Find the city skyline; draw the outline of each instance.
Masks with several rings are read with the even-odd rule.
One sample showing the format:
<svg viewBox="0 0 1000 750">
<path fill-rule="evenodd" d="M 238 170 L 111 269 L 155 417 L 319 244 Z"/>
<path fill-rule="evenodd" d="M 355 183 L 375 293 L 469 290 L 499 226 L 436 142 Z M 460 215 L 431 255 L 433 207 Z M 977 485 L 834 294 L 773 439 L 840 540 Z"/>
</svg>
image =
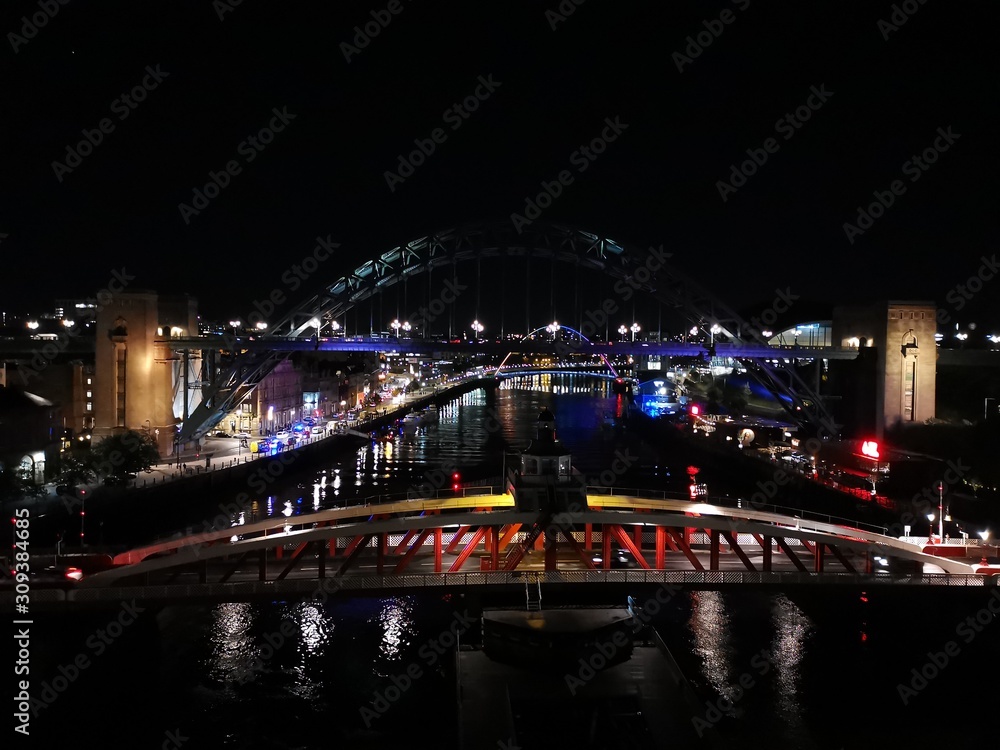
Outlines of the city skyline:
<svg viewBox="0 0 1000 750">
<path fill-rule="evenodd" d="M 225 319 L 268 292 L 291 260 L 306 255 L 320 237 L 336 247 L 315 278 L 333 280 L 404 242 L 471 221 L 508 221 L 518 230 L 537 220 L 576 226 L 636 247 L 664 246 L 675 264 L 737 310 L 750 310 L 780 287 L 821 305 L 887 299 L 928 299 L 966 323 L 989 313 L 987 286 L 995 275 L 988 164 L 996 98 L 977 74 L 987 63 L 987 46 L 973 43 L 988 6 L 884 5 L 832 17 L 819 8 L 768 9 L 746 0 L 698 10 L 520 3 L 495 14 L 480 8 L 438 9 L 396 1 L 283 11 L 227 2 L 85 8 L 58 4 L 53 14 L 32 3 L 6 9 L 1 20 L 9 50 L 7 178 L 0 207 L 0 245 L 8 269 L 4 308 L 27 310 L 43 299 L 85 297 L 106 285 L 114 272 L 135 276 L 134 287 L 194 295 L 204 316 Z M 58 270 L 38 260 L 49 253 L 59 259 Z"/>
</svg>

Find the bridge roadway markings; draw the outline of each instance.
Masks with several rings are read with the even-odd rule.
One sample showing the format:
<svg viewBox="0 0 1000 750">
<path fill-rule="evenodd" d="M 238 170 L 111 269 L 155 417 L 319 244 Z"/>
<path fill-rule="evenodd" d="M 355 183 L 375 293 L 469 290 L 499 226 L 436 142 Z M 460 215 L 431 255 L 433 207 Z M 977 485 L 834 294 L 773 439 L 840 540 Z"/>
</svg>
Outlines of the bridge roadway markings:
<svg viewBox="0 0 1000 750">
<path fill-rule="evenodd" d="M 250 551 L 273 547 L 279 534 L 291 544 L 373 533 L 388 533 L 438 527 L 447 518 L 449 527 L 482 525 L 487 517 L 491 526 L 518 523 L 530 525 L 538 514 L 513 511 L 464 512 L 458 515 L 422 515 L 425 510 L 457 510 L 473 508 L 512 508 L 514 499 L 508 495 L 479 495 L 471 497 L 434 500 L 415 500 L 329 510 L 288 519 L 272 519 L 201 535 L 173 540 L 126 553 L 115 558 L 120 567 L 86 577 L 77 587 L 82 588 L 112 585 L 122 578 Z M 821 542 L 865 553 L 874 548 L 895 556 L 934 566 L 944 572 L 965 575 L 974 573 L 971 565 L 925 554 L 919 546 L 871 532 L 842 525 L 788 517 L 779 514 L 676 500 L 652 500 L 627 496 L 595 495 L 587 500 L 603 510 L 574 513 L 573 523 L 695 527 Z M 403 514 L 391 519 L 317 527 L 316 522 L 369 518 L 376 514 Z M 258 531 L 266 535 L 228 542 L 238 528 L 241 535 Z M 148 554 L 174 551 L 174 555 L 143 561 Z M 284 526 L 310 524 L 311 528 L 283 532 Z M 225 544 L 201 548 L 205 542 L 224 540 Z M 657 510 L 658 514 L 627 512 L 637 510 Z M 692 512 L 695 508 L 698 521 L 692 524 Z M 776 555 L 772 561 L 783 560 L 782 555 Z"/>
</svg>

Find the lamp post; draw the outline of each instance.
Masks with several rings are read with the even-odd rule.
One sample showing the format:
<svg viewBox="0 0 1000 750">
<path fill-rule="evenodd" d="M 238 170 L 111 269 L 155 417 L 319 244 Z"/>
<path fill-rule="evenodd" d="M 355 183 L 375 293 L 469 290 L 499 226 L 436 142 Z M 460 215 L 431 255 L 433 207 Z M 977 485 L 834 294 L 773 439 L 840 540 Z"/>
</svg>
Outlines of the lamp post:
<svg viewBox="0 0 1000 750">
<path fill-rule="evenodd" d="M 555 339 L 555 335 L 562 327 L 555 321 L 546 327 L 546 331 L 553 335 L 553 340 Z"/>
<path fill-rule="evenodd" d="M 929 537 L 930 537 L 929 541 L 931 541 L 933 537 L 933 522 L 935 519 L 935 514 L 931 513 L 927 513 L 926 517 L 929 522 Z"/>
<path fill-rule="evenodd" d="M 717 324 L 713 324 L 710 329 L 711 336 L 710 343 L 711 346 L 714 346 L 714 339 L 715 335 L 721 332 L 722 328 Z"/>
<path fill-rule="evenodd" d="M 480 338 L 480 334 L 484 331 L 484 325 L 480 323 L 478 319 L 473 321 L 470 327 L 475 334 L 476 341 Z"/>
<path fill-rule="evenodd" d="M 407 338 L 409 338 L 409 334 L 412 329 L 412 327 L 409 321 L 404 321 L 402 325 L 402 329 L 405 333 Z"/>
<path fill-rule="evenodd" d="M 640 326 L 636 323 L 634 321 L 630 328 L 632 335 L 632 340 L 634 343 L 636 334 L 641 330 Z"/>
<path fill-rule="evenodd" d="M 394 319 L 390 324 L 390 326 L 395 332 L 398 341 L 399 339 L 399 329 L 403 326 L 398 319 Z"/>
<path fill-rule="evenodd" d="M 690 337 L 693 337 L 697 335 L 698 333 L 698 327 L 696 326 L 692 326 L 692 328 L 688 331 Z M 689 339 L 688 343 L 690 343 L 690 338 Z"/>
<path fill-rule="evenodd" d="M 618 329 L 618 331 L 622 338 L 623 341 L 624 339 L 628 332 L 628 329 L 623 323 Z"/>
<path fill-rule="evenodd" d="M 943 482 L 939 482 L 937 486 L 939 493 L 939 509 L 938 513 L 939 523 L 939 542 L 942 542 L 944 538 L 943 531 L 944 516 L 943 501 L 943 494 L 944 486 Z"/>
<path fill-rule="evenodd" d="M 242 322 L 238 320 L 229 320 L 229 326 L 234 330 L 234 336 L 237 336 L 239 332 L 239 328 Z"/>
</svg>

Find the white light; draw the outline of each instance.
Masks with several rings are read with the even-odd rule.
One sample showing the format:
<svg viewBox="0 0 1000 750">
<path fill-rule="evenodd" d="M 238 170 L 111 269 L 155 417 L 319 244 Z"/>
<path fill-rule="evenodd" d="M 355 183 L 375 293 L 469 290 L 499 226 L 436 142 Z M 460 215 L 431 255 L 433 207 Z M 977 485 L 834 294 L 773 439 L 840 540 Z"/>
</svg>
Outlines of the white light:
<svg viewBox="0 0 1000 750">
<path fill-rule="evenodd" d="M 321 322 L 318 318 L 314 317 L 314 318 L 310 319 L 308 325 L 318 328 L 321 326 Z"/>
<path fill-rule="evenodd" d="M 38 328 L 40 324 L 36 321 L 28 321 L 26 326 L 30 329 L 34 330 Z"/>
<path fill-rule="evenodd" d="M 716 324 L 713 324 L 710 329 L 711 333 L 716 334 L 720 332 L 722 330 L 720 326 Z"/>
<path fill-rule="evenodd" d="M 847 342 L 849 347 L 856 348 L 860 347 L 860 339 L 857 337 L 851 337 Z"/>
<path fill-rule="evenodd" d="M 259 330 L 265 330 L 267 327 L 267 323 L 263 322 L 264 321 L 260 321 L 256 323 L 256 328 Z"/>
<path fill-rule="evenodd" d="M 979 531 L 978 534 L 981 538 L 983 541 L 987 541 L 989 539 L 991 531 L 987 530 L 983 530 L 985 531 Z"/>
<path fill-rule="evenodd" d="M 773 336 L 773 332 L 769 330 L 765 330 L 761 332 L 764 337 L 769 339 Z"/>
<path fill-rule="evenodd" d="M 690 335 L 695 335 L 699 332 L 697 326 L 693 326 L 690 330 Z"/>
<path fill-rule="evenodd" d="M 230 320 L 228 324 L 232 327 L 237 328 L 241 325 L 241 321 L 237 320 Z"/>
<path fill-rule="evenodd" d="M 63 319 L 62 323 L 65 327 L 69 328 L 75 325 L 75 321 L 67 319 Z"/>
</svg>

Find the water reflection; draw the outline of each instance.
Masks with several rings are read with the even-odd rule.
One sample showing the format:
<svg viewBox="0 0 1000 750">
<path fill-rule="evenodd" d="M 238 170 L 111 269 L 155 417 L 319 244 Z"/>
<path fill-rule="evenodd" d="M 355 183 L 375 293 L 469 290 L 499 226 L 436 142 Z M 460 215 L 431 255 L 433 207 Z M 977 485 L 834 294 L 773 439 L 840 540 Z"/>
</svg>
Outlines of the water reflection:
<svg viewBox="0 0 1000 750">
<path fill-rule="evenodd" d="M 224 603 L 212 608 L 212 622 L 210 629 L 211 656 L 209 662 L 209 671 L 212 677 L 222 682 L 231 682 L 240 677 L 257 656 L 256 643 L 251 631 L 256 619 L 256 612 L 250 603 Z"/>
<path fill-rule="evenodd" d="M 703 660 L 702 674 L 718 694 L 732 701 L 735 697 L 734 688 L 738 683 L 733 677 L 733 665 L 732 661 L 735 650 L 732 645 L 732 636 L 729 616 L 721 593 L 712 591 L 691 592 L 692 613 L 688 625 L 693 638 L 693 652 Z"/>
<path fill-rule="evenodd" d="M 802 675 L 802 664 L 807 651 L 807 641 L 813 633 L 813 623 L 792 601 L 782 594 L 775 597 L 772 606 L 772 619 L 775 635 L 774 645 L 771 650 L 771 658 L 776 668 L 778 688 L 778 698 L 779 708 L 785 719 L 793 726 L 801 725 L 803 717 L 799 697 Z"/>
<path fill-rule="evenodd" d="M 417 629 L 413 613 L 414 608 L 413 601 L 408 598 L 392 598 L 382 600 L 380 609 L 374 619 L 382 630 L 382 637 L 380 647 L 380 661 L 395 661 L 399 659 L 402 651 L 411 644 Z"/>
</svg>

